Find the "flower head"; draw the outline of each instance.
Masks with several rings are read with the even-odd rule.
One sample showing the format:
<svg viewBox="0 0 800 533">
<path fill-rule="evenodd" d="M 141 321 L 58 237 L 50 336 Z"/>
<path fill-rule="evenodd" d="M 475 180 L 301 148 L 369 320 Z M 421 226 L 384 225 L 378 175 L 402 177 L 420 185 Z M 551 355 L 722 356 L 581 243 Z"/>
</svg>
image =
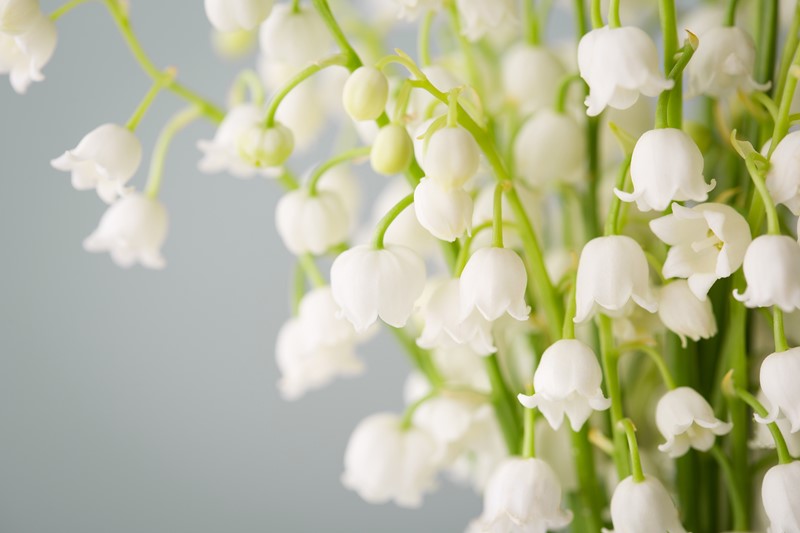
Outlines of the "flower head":
<svg viewBox="0 0 800 533">
<path fill-rule="evenodd" d="M 394 3 L 397 4 L 397 14 L 398 18 L 408 21 L 414 21 L 420 17 L 423 14 L 429 11 L 437 11 L 441 9 L 444 0 L 394 0 Z"/>
<path fill-rule="evenodd" d="M 445 127 L 433 133 L 430 138 L 425 153 L 423 166 L 427 177 L 437 182 L 442 188 L 449 189 L 460 188 L 477 173 L 480 161 L 480 150 L 475 140 L 471 134 L 462 128 L 458 127 Z"/>
<path fill-rule="evenodd" d="M 252 30 L 267 18 L 273 6 L 274 0 L 205 0 L 205 11 L 208 18 L 216 30 L 223 32 L 231 32 L 239 30 Z"/>
<path fill-rule="evenodd" d="M 323 20 L 315 9 L 302 4 L 295 9 L 290 3 L 278 3 L 272 9 L 269 15 L 260 28 L 260 47 L 263 54 L 270 59 L 299 69 L 323 58 L 328 52 L 331 47 L 331 38 Z"/>
<path fill-rule="evenodd" d="M 694 294 L 685 280 L 679 280 L 664 285 L 659 291 L 658 315 L 665 326 L 680 337 L 682 346 L 686 346 L 687 338 L 696 341 L 713 337 L 717 332 L 717 325 L 710 299 L 701 300 Z"/>
<path fill-rule="evenodd" d="M 527 114 L 536 112 L 550 107 L 555 103 L 560 84 L 566 73 L 564 66 L 554 52 L 544 47 L 521 43 L 514 46 L 504 53 L 502 61 L 502 76 L 503 86 L 506 94 L 512 101 L 518 105 L 521 112 Z"/>
<path fill-rule="evenodd" d="M 689 387 L 681 387 L 669 391 L 659 400 L 656 410 L 656 423 L 659 430 L 667 441 L 659 446 L 659 450 L 667 453 L 673 458 L 682 456 L 691 448 L 706 452 L 713 446 L 716 436 L 727 434 L 732 429 L 732 424 L 721 421 L 714 416 L 713 410 L 706 400 L 696 391 Z"/>
<path fill-rule="evenodd" d="M 556 342 L 543 352 L 534 376 L 534 395 L 530 396 L 519 394 L 518 399 L 528 409 L 538 408 L 554 430 L 560 429 L 565 413 L 574 431 L 579 431 L 594 410 L 606 410 L 610 405 L 610 401 L 604 397 L 601 389 L 602 373 L 597 357 L 590 347 L 580 341 L 572 339 L 563 339 Z"/>
<path fill-rule="evenodd" d="M 33 81 L 39 82 L 45 80 L 42 70 L 49 61 L 55 50 L 57 42 L 57 32 L 55 24 L 49 17 L 43 14 L 39 14 L 25 32 L 16 35 L 0 32 L 0 74 L 9 74 L 11 86 L 19 94 L 24 94 Z"/>
<path fill-rule="evenodd" d="M 66 151 L 63 155 L 51 161 L 51 165 L 58 170 L 71 172 L 71 179 L 73 187 L 78 190 L 96 189 L 99 196 L 107 203 L 113 203 L 124 191 L 125 185 L 135 174 L 140 164 L 142 156 L 142 149 L 140 141 L 129 129 L 115 124 L 104 124 L 89 132 L 74 149 Z"/>
<path fill-rule="evenodd" d="M 766 184 L 774 203 L 786 205 L 795 215 L 800 215 L 800 131 L 794 131 L 787 134 L 777 145 L 770 159 L 770 166 L 766 178 Z"/>
<path fill-rule="evenodd" d="M 785 351 L 774 353 L 766 357 L 760 367 L 760 387 L 769 403 L 770 409 L 766 419 L 756 415 L 756 420 L 761 423 L 768 423 L 777 421 L 782 413 L 790 423 L 790 433 L 800 432 L 800 392 L 796 385 L 796 380 L 800 372 L 800 346 Z"/>
<path fill-rule="evenodd" d="M 725 97 L 738 90 L 744 92 L 761 91 L 769 88 L 769 84 L 759 84 L 752 78 L 755 64 L 755 46 L 749 34 L 736 26 L 729 27 L 714 27 L 703 32 L 697 49 L 687 66 L 688 82 L 688 97 L 704 94 L 716 98 Z"/>
<path fill-rule="evenodd" d="M 794 461 L 787 464 L 779 464 L 769 469 L 764 477 L 762 484 L 762 502 L 770 525 L 768 533 L 789 533 L 800 531 L 800 504 L 798 500 L 798 487 L 800 487 L 800 461 Z"/>
<path fill-rule="evenodd" d="M 477 311 L 488 321 L 496 320 L 506 313 L 517 320 L 527 320 L 530 310 L 525 301 L 525 292 L 527 284 L 527 275 L 524 264 L 519 256 L 511 249 L 492 247 L 477 250 L 469 259 L 461 275 L 460 282 L 460 294 L 461 320 L 467 320 L 473 312 Z"/>
<path fill-rule="evenodd" d="M 43 16 L 39 4 L 39 0 L 0 0 L 0 33 L 4 33 L 10 35 L 17 35 L 22 34 L 30 30 L 33 25 Z"/>
<path fill-rule="evenodd" d="M 300 188 L 285 194 L 278 203 L 275 212 L 276 227 L 287 249 L 295 255 L 310 253 L 319 256 L 333 246 L 346 240 L 350 226 L 350 219 L 343 203 L 337 193 L 320 190 L 312 197 L 306 188 Z"/>
<path fill-rule="evenodd" d="M 736 289 L 733 296 L 748 307 L 765 307 L 776 306 L 787 312 L 800 308 L 800 245 L 790 237 L 780 235 L 761 235 L 752 241 L 745 254 L 743 265 L 743 269 L 747 285 L 746 291 L 742 295 Z"/>
<path fill-rule="evenodd" d="M 523 125 L 515 139 L 513 149 L 515 168 L 517 173 L 533 186 L 544 187 L 557 185 L 561 183 L 574 183 L 581 179 L 584 165 L 585 142 L 581 127 L 575 119 L 568 114 L 560 113 L 547 109 L 542 109 L 535 114 Z"/>
<path fill-rule="evenodd" d="M 414 208 L 417 218 L 421 225 L 435 237 L 445 241 L 452 242 L 465 234 L 471 227 L 473 211 L 473 201 L 471 196 L 462 189 L 445 190 L 437 181 L 428 178 L 423 178 L 414 190 Z"/>
<path fill-rule="evenodd" d="M 631 477 L 627 477 L 617 485 L 611 500 L 611 515 L 614 531 L 603 529 L 603 533 L 687 533 L 681 524 L 678 512 L 668 492 L 657 478 L 646 476 L 644 481 L 638 483 Z"/>
</svg>

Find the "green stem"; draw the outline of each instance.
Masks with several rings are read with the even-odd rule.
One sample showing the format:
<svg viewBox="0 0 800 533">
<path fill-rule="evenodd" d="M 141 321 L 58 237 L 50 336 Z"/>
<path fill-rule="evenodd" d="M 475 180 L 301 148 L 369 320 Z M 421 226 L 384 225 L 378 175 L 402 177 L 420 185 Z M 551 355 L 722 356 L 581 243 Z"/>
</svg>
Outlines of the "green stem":
<svg viewBox="0 0 800 533">
<path fill-rule="evenodd" d="M 725 13 L 723 25 L 727 27 L 731 27 L 735 26 L 736 11 L 738 4 L 738 0 L 728 0 Z"/>
<path fill-rule="evenodd" d="M 143 98 L 126 124 L 126 127 L 129 131 L 134 132 L 138 126 L 138 125 L 145 114 L 162 88 L 162 83 L 158 80 L 156 80 Z"/>
<path fill-rule="evenodd" d="M 598 314 L 601 358 L 605 379 L 607 394 L 611 402 L 610 415 L 614 446 L 614 459 L 619 479 L 623 479 L 629 475 L 629 467 L 627 459 L 626 448 L 624 436 L 618 424 L 624 417 L 618 370 L 618 354 L 614 348 L 612 319 L 604 314 Z"/>
<path fill-rule="evenodd" d="M 433 21 L 436 15 L 436 11 L 430 10 L 425 16 L 419 30 L 418 53 L 420 58 L 420 62 L 423 67 L 430 66 L 432 62 L 430 50 L 431 30 Z"/>
<path fill-rule="evenodd" d="M 748 529 L 746 507 L 747 505 L 741 492 L 738 487 L 731 463 L 727 456 L 721 450 L 718 445 L 714 445 L 710 450 L 710 454 L 715 459 L 723 473 L 723 475 L 727 488 L 734 519 L 733 525 L 733 529 L 739 531 L 744 531 Z"/>
<path fill-rule="evenodd" d="M 335 41 L 341 52 L 346 58 L 342 65 L 352 72 L 363 65 L 358 55 L 350 44 L 347 38 L 335 18 L 328 4 L 327 0 L 312 0 L 312 4 L 318 12 L 331 33 Z"/>
<path fill-rule="evenodd" d="M 373 244 L 376 249 L 383 249 L 385 234 L 392 223 L 403 211 L 413 203 L 414 199 L 414 193 L 411 192 L 392 207 L 378 223 L 375 229 Z"/>
<path fill-rule="evenodd" d="M 786 82 L 789 75 L 789 70 L 792 63 L 794 50 L 796 50 L 800 41 L 800 3 L 796 3 L 792 23 L 782 50 L 778 77 L 774 93 L 775 101 L 780 102 L 785 91 Z"/>
<path fill-rule="evenodd" d="M 429 400 L 439 395 L 439 389 L 432 389 L 432 390 L 406 407 L 400 425 L 403 430 L 407 430 L 412 427 L 414 414 L 419 407 Z"/>
<path fill-rule="evenodd" d="M 177 133 L 202 115 L 202 110 L 194 106 L 192 106 L 176 113 L 165 125 L 160 133 L 153 151 L 148 179 L 145 191 L 146 195 L 154 199 L 157 197 L 160 190 L 166 156 L 171 142 Z"/>
<path fill-rule="evenodd" d="M 291 300 L 292 316 L 298 316 L 300 304 L 306 292 L 306 281 L 305 272 L 301 263 L 298 261 L 294 271 L 291 295 Z"/>
<path fill-rule="evenodd" d="M 526 408 L 524 411 L 524 430 L 522 448 L 522 456 L 525 458 L 532 458 L 536 456 L 535 445 L 535 432 L 536 410 Z M 532 389 L 529 394 L 533 393 Z"/>
<path fill-rule="evenodd" d="M 639 351 L 647 355 L 656 366 L 666 387 L 671 390 L 675 389 L 677 385 L 665 361 L 660 352 L 653 347 L 648 345 L 635 343 L 636 344 L 627 344 L 619 346 L 618 350 L 621 354 L 627 351 Z"/>
<path fill-rule="evenodd" d="M 522 4 L 524 27 L 524 34 L 525 40 L 529 45 L 537 46 L 541 43 L 539 18 L 535 8 L 535 0 L 522 0 Z"/>
<path fill-rule="evenodd" d="M 459 277 L 465 266 L 470 256 L 470 252 L 471 244 L 478 234 L 486 230 L 493 228 L 494 222 L 492 221 L 487 221 L 473 228 L 470 235 L 464 239 L 454 265 L 454 276 Z"/>
<path fill-rule="evenodd" d="M 389 327 L 389 329 L 395 336 L 398 341 L 405 350 L 415 367 L 424 374 L 433 388 L 436 389 L 440 388 L 444 382 L 444 380 L 432 360 L 429 352 L 420 348 L 416 344 L 415 339 L 410 336 L 407 331 L 402 328 Z"/>
<path fill-rule="evenodd" d="M 589 424 L 585 424 L 579 432 L 571 431 L 572 450 L 576 473 L 579 484 L 578 496 L 582 505 L 581 512 L 586 526 L 585 531 L 592 533 L 601 531 L 603 525 L 602 516 L 602 510 L 604 506 L 602 490 L 598 481 L 594 457 L 594 452 L 589 437 Z"/>
<path fill-rule="evenodd" d="M 636 429 L 630 418 L 624 418 L 619 423 L 626 435 L 629 448 L 633 482 L 640 483 L 646 480 L 642 470 L 638 444 L 635 433 L 636 433 Z"/>
<path fill-rule="evenodd" d="M 555 111 L 562 114 L 566 112 L 566 105 L 569 94 L 569 90 L 574 82 L 579 82 L 583 83 L 583 80 L 579 74 L 572 74 L 574 75 L 569 75 L 562 80 L 558 88 L 557 97 L 555 104 Z"/>
<path fill-rule="evenodd" d="M 256 72 L 251 69 L 246 69 L 239 73 L 233 84 L 233 89 L 234 101 L 233 105 L 239 105 L 243 100 L 243 93 L 245 89 L 248 91 L 249 97 L 251 102 L 258 107 L 262 107 L 266 98 L 264 87 L 260 78 Z"/>
<path fill-rule="evenodd" d="M 333 157 L 315 168 L 309 179 L 307 187 L 311 197 L 316 196 L 318 189 L 318 185 L 319 181 L 324 174 L 335 167 L 361 157 L 369 156 L 371 150 L 371 146 L 362 146 L 346 151 Z"/>
<path fill-rule="evenodd" d="M 504 189 L 504 183 L 501 182 L 496 185 L 494 193 L 493 206 L 493 247 L 504 248 L 503 235 L 502 201 Z"/>
<path fill-rule="evenodd" d="M 771 158 L 773 152 L 788 131 L 789 125 L 789 116 L 794 93 L 796 89 L 798 81 L 797 77 L 791 74 L 791 68 L 800 66 L 800 43 L 795 50 L 792 61 L 787 71 L 788 72 L 780 101 L 778 116 L 774 128 L 768 155 L 768 159 Z"/>
<path fill-rule="evenodd" d="M 307 279 L 308 279 L 315 288 L 319 288 L 325 286 L 326 284 L 325 280 L 320 271 L 312 255 L 308 253 L 298 255 L 298 263 L 303 270 Z"/>
<path fill-rule="evenodd" d="M 54 22 L 69 12 L 76 7 L 86 2 L 88 0 L 71 0 L 61 6 L 55 10 L 50 14 L 50 19 Z"/>
<path fill-rule="evenodd" d="M 757 152 L 748 156 L 745 161 L 746 167 L 757 190 L 766 211 L 768 229 L 769 235 L 781 235 L 780 225 L 776 207 L 765 183 L 762 173 L 757 164 L 757 159 L 761 157 Z"/>
<path fill-rule="evenodd" d="M 563 323 L 562 338 L 565 339 L 575 339 L 575 328 L 574 319 L 576 312 L 576 288 L 577 284 L 575 278 L 573 278 L 567 297 L 565 315 Z"/>
<path fill-rule="evenodd" d="M 503 378 L 496 355 L 492 354 L 483 358 L 485 367 L 492 387 L 492 401 L 509 453 L 513 455 L 518 454 L 522 436 L 520 431 L 516 398 L 510 393 Z"/>
<path fill-rule="evenodd" d="M 784 315 L 781 309 L 777 307 L 773 307 L 773 327 L 775 350 L 777 352 L 785 351 L 789 349 L 784 326 Z"/>
<path fill-rule="evenodd" d="M 780 464 L 787 464 L 794 461 L 789 451 L 785 440 L 777 424 L 773 422 L 767 425 L 775 443 L 778 457 Z M 761 418 L 766 418 L 769 414 L 767 410 L 756 397 L 749 392 L 735 385 L 734 390 L 736 395 L 756 412 Z"/>
<path fill-rule="evenodd" d="M 619 15 L 620 4 L 620 0 L 610 0 L 609 5 L 609 16 L 608 16 L 610 28 L 617 28 L 621 27 L 620 14 Z"/>
<path fill-rule="evenodd" d="M 591 0 L 591 20 L 593 29 L 598 29 L 603 27 L 604 23 L 602 17 L 601 0 Z"/>
<path fill-rule="evenodd" d="M 618 235 L 621 231 L 621 212 L 622 200 L 615 194 L 613 194 L 611 203 L 605 226 L 605 236 Z M 623 161 L 619 171 L 616 183 L 616 188 L 621 191 L 624 191 L 627 178 L 631 163 L 631 156 L 629 156 Z"/>
</svg>

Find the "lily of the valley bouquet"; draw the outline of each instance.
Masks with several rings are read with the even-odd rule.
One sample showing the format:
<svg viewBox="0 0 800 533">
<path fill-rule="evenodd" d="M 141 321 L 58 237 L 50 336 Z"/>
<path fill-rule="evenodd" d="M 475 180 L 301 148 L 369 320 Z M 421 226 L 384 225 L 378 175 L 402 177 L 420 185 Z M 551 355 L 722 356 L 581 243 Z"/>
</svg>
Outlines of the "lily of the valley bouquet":
<svg viewBox="0 0 800 533">
<path fill-rule="evenodd" d="M 220 53 L 241 54 L 258 41 L 259 62 L 232 80 L 227 106 L 214 104 L 181 82 L 177 70 L 153 64 L 132 28 L 127 1 L 95 0 L 104 4 L 152 86 L 126 123 L 113 116 L 51 162 L 54 168 L 69 173 L 75 190 L 94 190 L 109 208 L 83 244 L 89 252 L 108 252 L 119 266 L 165 267 L 161 248 L 168 235 L 168 208 L 158 200 L 164 160 L 176 133 L 194 120 L 208 120 L 218 128 L 212 139 L 198 141 L 200 172 L 270 180 L 285 191 L 275 210 L 275 226 L 286 248 L 298 259 L 291 315 L 278 335 L 275 352 L 283 397 L 293 401 L 341 377 L 363 372 L 357 351 L 381 326 L 391 331 L 416 368 L 406 381 L 404 411 L 375 413 L 356 426 L 344 454 L 343 484 L 369 502 L 415 507 L 446 477 L 470 485 L 485 497 L 468 532 L 535 533 L 568 528 L 575 532 L 660 533 L 739 531 L 800 532 L 800 250 L 797 238 L 800 185 L 800 105 L 794 104 L 800 68 L 800 8 L 794 0 L 717 0 L 676 5 L 675 0 L 591 0 L 372 0 L 358 4 L 341 0 L 205 0 L 205 8 Z M 57 21 L 87 0 L 72 0 L 47 15 L 36 0 L 0 0 L 0 68 L 19 94 L 40 80 L 56 46 Z M 135 131 L 151 103 L 164 90 L 180 95 L 187 105 L 166 121 L 152 154 L 146 186 L 131 185 L 144 156 Z M 384 188 L 363 217 L 357 167 Z M 418 36 L 412 49 L 394 48 L 398 33 Z M 309 148 L 329 158 L 302 166 Z M 322 131 L 337 133 L 329 149 L 319 146 Z"/>
</svg>

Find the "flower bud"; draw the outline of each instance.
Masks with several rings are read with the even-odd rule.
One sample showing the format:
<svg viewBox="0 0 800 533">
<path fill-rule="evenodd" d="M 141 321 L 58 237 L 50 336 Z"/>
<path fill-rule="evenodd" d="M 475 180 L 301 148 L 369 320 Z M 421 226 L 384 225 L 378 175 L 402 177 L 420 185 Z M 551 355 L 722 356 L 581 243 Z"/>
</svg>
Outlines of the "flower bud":
<svg viewBox="0 0 800 533">
<path fill-rule="evenodd" d="M 534 395 L 530 396 L 519 394 L 517 399 L 528 409 L 538 408 L 555 431 L 561 427 L 565 413 L 574 431 L 579 431 L 594 410 L 604 410 L 609 408 L 611 402 L 604 397 L 601 387 L 603 374 L 596 355 L 590 347 L 580 341 L 572 339 L 563 339 L 556 342 L 546 349 L 542 355 L 534 375 Z"/>
<path fill-rule="evenodd" d="M 445 127 L 433 133 L 428 142 L 423 165 L 427 177 L 437 181 L 442 188 L 449 189 L 460 188 L 472 177 L 477 173 L 480 161 L 480 150 L 475 140 L 469 132 L 459 127 Z"/>
<path fill-rule="evenodd" d="M 350 224 L 350 220 L 343 204 L 338 195 L 332 192 L 321 190 L 314 196 L 310 196 L 307 189 L 300 188 L 284 195 L 278 203 L 275 212 L 276 228 L 287 249 L 296 256 L 306 253 L 321 255 L 333 246 L 346 240 Z"/>
<path fill-rule="evenodd" d="M 12 36 L 27 33 L 32 27 L 42 15 L 38 0 L 0 0 L 0 33 L 4 33 Z"/>
<path fill-rule="evenodd" d="M 769 533 L 788 533 L 800 531 L 800 499 L 798 492 L 800 485 L 800 461 L 794 461 L 787 464 L 779 464 L 769 469 L 765 475 L 762 484 L 762 502 L 770 524 Z"/>
<path fill-rule="evenodd" d="M 727 434 L 732 429 L 732 424 L 721 421 L 714 416 L 714 411 L 707 401 L 696 391 L 689 387 L 680 387 L 669 391 L 659 400 L 656 410 L 656 423 L 666 442 L 658 446 L 660 451 L 668 453 L 670 457 L 675 458 L 682 456 L 691 448 L 701 451 L 707 451 L 713 446 L 716 436 Z"/>
<path fill-rule="evenodd" d="M 250 165 L 259 168 L 263 168 L 280 166 L 289 158 L 294 148 L 294 137 L 292 131 L 281 123 L 276 123 L 270 128 L 265 128 L 261 125 L 256 125 L 246 130 L 239 139 L 238 146 L 241 158 Z"/>
<path fill-rule="evenodd" d="M 413 143 L 407 131 L 401 124 L 389 124 L 379 131 L 373 143 L 370 155 L 371 168 L 377 173 L 388 176 L 404 172 L 409 166 L 413 157 L 414 150 Z"/>
<path fill-rule="evenodd" d="M 438 239 L 451 242 L 462 236 L 470 229 L 473 211 L 473 201 L 470 195 L 462 189 L 445 190 L 434 180 L 427 178 L 423 178 L 415 189 L 414 198 L 414 207 L 417 218 L 422 226 Z"/>
<path fill-rule="evenodd" d="M 465 320 L 477 310 L 486 320 L 495 321 L 506 313 L 517 320 L 528 320 L 530 309 L 525 300 L 525 292 L 527 285 L 527 273 L 523 262 L 516 252 L 507 248 L 490 247 L 477 250 L 469 259 L 461 275 L 460 286 L 460 295 L 461 319 Z"/>
<path fill-rule="evenodd" d="M 55 50 L 57 42 L 57 31 L 55 23 L 47 16 L 43 14 L 39 14 L 30 27 L 24 33 L 14 36 L 0 32 L 0 74 L 9 74 L 11 86 L 19 94 L 24 94 L 32 82 L 44 81 L 42 69 L 49 61 Z"/>
<path fill-rule="evenodd" d="M 503 86 L 508 97 L 519 106 L 520 111 L 525 114 L 534 113 L 554 105 L 562 79 L 566 74 L 565 68 L 557 56 L 549 48 L 522 43 L 514 46 L 504 54 L 502 61 L 502 76 Z M 576 139 L 583 138 L 579 135 Z"/>
<path fill-rule="evenodd" d="M 267 18 L 273 5 L 273 0 L 205 0 L 205 11 L 208 18 L 216 30 L 223 32 L 231 32 L 239 30 L 252 30 Z"/>
<path fill-rule="evenodd" d="M 701 300 L 694 294 L 685 280 L 679 280 L 667 284 L 659 290 L 658 316 L 667 328 L 680 337 L 682 346 L 686 347 L 687 337 L 694 341 L 710 338 L 717 334 L 717 325 L 710 299 Z"/>
<path fill-rule="evenodd" d="M 787 313 L 800 308 L 800 246 L 792 237 L 773 235 L 762 235 L 753 240 L 747 250 L 744 258 L 743 269 L 747 285 L 746 291 L 742 294 L 734 289 L 734 297 L 749 307 L 764 307 L 777 306 Z"/>
<path fill-rule="evenodd" d="M 725 97 L 738 90 L 747 93 L 757 90 L 761 91 L 769 88 L 769 84 L 759 84 L 753 78 L 756 53 L 752 38 L 743 30 L 734 26 L 729 27 L 715 27 L 703 32 L 699 41 L 699 45 L 687 67 L 688 86 L 687 97 L 703 94 L 715 98 Z"/>
<path fill-rule="evenodd" d="M 573 117 L 563 113 L 557 113 L 549 109 L 541 109 L 523 125 L 515 139 L 513 151 L 516 172 L 532 185 L 540 187 L 556 186 L 560 183 L 574 183 L 580 180 L 584 168 L 585 142 L 581 127 Z"/>
<path fill-rule="evenodd" d="M 796 385 L 797 377 L 800 373 L 800 346 L 785 351 L 774 353 L 766 357 L 760 367 L 760 387 L 768 401 L 770 409 L 766 419 L 756 415 L 756 420 L 761 423 L 769 423 L 777 421 L 782 415 L 790 422 L 790 433 L 800 432 L 800 390 Z"/>
<path fill-rule="evenodd" d="M 775 204 L 783 204 L 791 210 L 794 215 L 800 215 L 800 163 L 800 131 L 789 132 L 778 144 L 770 159 L 770 166 L 766 179 L 766 185 Z"/>
<path fill-rule="evenodd" d="M 698 202 L 704 202 L 708 197 L 708 192 L 714 188 L 716 183 L 713 179 L 710 184 L 706 184 L 703 175 L 704 160 L 701 152 L 690 136 L 681 130 L 673 128 L 664 128 L 647 131 L 638 139 L 633 151 L 630 172 L 633 185 L 633 193 L 628 193 L 615 189 L 615 194 L 624 202 L 636 202 L 640 211 L 654 210 L 663 211 L 674 201 L 692 200 Z"/>
<path fill-rule="evenodd" d="M 388 98 L 389 85 L 386 76 L 377 68 L 369 66 L 362 66 L 353 72 L 347 79 L 343 88 L 342 99 L 345 110 L 352 119 L 356 121 L 375 120 L 382 114 L 386 105 Z"/>
<path fill-rule="evenodd" d="M 260 28 L 260 46 L 262 53 L 272 61 L 276 61 L 297 68 L 304 67 L 323 58 L 328 52 L 331 47 L 331 37 L 323 20 L 314 8 L 301 4 L 296 11 L 290 3 L 277 3 Z"/>
<path fill-rule="evenodd" d="M 687 533 L 680 522 L 678 511 L 668 492 L 658 479 L 648 476 L 641 482 L 637 482 L 630 476 L 620 482 L 617 486 L 612 497 L 610 509 L 614 531 L 603 529 L 603 533 Z"/>
</svg>

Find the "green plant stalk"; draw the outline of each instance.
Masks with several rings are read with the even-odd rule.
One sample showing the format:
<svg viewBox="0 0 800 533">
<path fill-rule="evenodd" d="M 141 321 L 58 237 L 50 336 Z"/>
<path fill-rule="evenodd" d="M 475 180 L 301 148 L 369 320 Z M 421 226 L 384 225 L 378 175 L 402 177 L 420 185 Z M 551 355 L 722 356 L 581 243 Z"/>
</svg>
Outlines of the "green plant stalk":
<svg viewBox="0 0 800 533">
<path fill-rule="evenodd" d="M 49 16 L 52 21 L 55 22 L 60 18 L 69 12 L 76 7 L 88 1 L 89 0 L 72 0 L 67 2 L 52 12 Z"/>
<path fill-rule="evenodd" d="M 791 68 L 800 66 L 800 43 L 794 51 L 793 58 L 789 67 L 788 72 L 780 101 L 777 120 L 775 122 L 768 157 L 769 159 L 777 146 L 788 131 L 790 110 L 793 97 L 798 81 L 797 77 L 791 74 Z"/>
<path fill-rule="evenodd" d="M 738 4 L 738 0 L 728 0 L 725 13 L 723 25 L 727 27 L 731 27 L 735 26 L 736 11 Z"/>
<path fill-rule="evenodd" d="M 621 212 L 622 200 L 614 193 L 606 221 L 605 230 L 605 235 L 618 235 L 621 231 L 622 221 Z M 616 188 L 621 191 L 624 191 L 627 178 L 631 163 L 631 156 L 628 156 L 623 162 L 618 173 L 616 184 Z"/>
<path fill-rule="evenodd" d="M 589 424 L 585 424 L 579 432 L 570 431 L 571 435 L 572 453 L 579 485 L 579 498 L 581 505 L 576 511 L 581 515 L 586 526 L 585 530 L 591 533 L 600 531 L 603 525 L 602 512 L 604 505 L 604 496 L 597 478 L 596 468 L 593 449 L 588 436 Z"/>
<path fill-rule="evenodd" d="M 504 437 L 508 451 L 512 455 L 520 454 L 520 446 L 522 439 L 517 406 L 519 405 L 516 399 L 510 392 L 502 375 L 496 354 L 492 354 L 483 358 L 492 389 L 492 403 Z"/>
<path fill-rule="evenodd" d="M 634 482 L 639 483 L 643 482 L 645 479 L 642 468 L 641 463 L 638 444 L 635 434 L 636 430 L 631 420 L 627 418 L 623 418 L 619 423 L 623 429 L 627 440 L 630 457 L 632 475 Z"/>
<path fill-rule="evenodd" d="M 619 479 L 625 479 L 630 473 L 630 466 L 628 462 L 624 432 L 619 426 L 619 422 L 624 418 L 618 367 L 618 355 L 614 347 L 612 319 L 604 314 L 598 314 L 601 359 L 605 380 L 607 395 L 612 403 L 609 411 L 614 445 L 614 459 Z"/>
<path fill-rule="evenodd" d="M 263 106 L 266 98 L 264 87 L 257 73 L 251 69 L 246 69 L 239 73 L 234 82 L 233 87 L 233 93 L 235 102 L 231 105 L 236 105 L 242 102 L 244 97 L 243 93 L 246 88 L 252 103 L 259 107 Z"/>
<path fill-rule="evenodd" d="M 325 286 L 326 282 L 314 260 L 314 257 L 309 253 L 302 254 L 297 257 L 298 263 L 308 280 L 315 288 L 319 288 Z"/>
<path fill-rule="evenodd" d="M 149 197 L 153 199 L 157 198 L 161 186 L 165 161 L 171 142 L 177 133 L 202 115 L 202 110 L 197 107 L 193 106 L 176 113 L 164 126 L 158 137 L 153 151 L 147 184 L 145 190 L 145 194 Z"/>
<path fill-rule="evenodd" d="M 777 82 L 774 87 L 774 95 L 775 101 L 780 102 L 784 93 L 787 79 L 789 75 L 789 70 L 792 63 L 793 53 L 797 48 L 800 43 L 800 3 L 796 3 L 791 26 L 782 50 L 778 77 Z"/>
<path fill-rule="evenodd" d="M 419 30 L 418 45 L 418 53 L 422 66 L 425 67 L 431 65 L 430 43 L 431 39 L 431 30 L 433 21 L 436 15 L 436 11 L 430 10 L 425 16 Z"/>
<path fill-rule="evenodd" d="M 738 487 L 731 462 L 718 445 L 714 445 L 709 452 L 718 464 L 723 474 L 723 478 L 727 487 L 731 508 L 733 512 L 733 529 L 739 531 L 744 531 L 748 529 L 748 521 L 746 509 L 746 502 Z"/>
<path fill-rule="evenodd" d="M 522 446 L 522 458 L 532 458 L 536 456 L 535 441 L 535 433 L 536 409 L 531 409 L 525 408 L 524 411 L 523 439 Z"/>
<path fill-rule="evenodd" d="M 524 22 L 524 32 L 525 40 L 529 45 L 537 46 L 541 44 L 540 23 L 538 15 L 535 8 L 535 0 L 522 0 L 522 8 L 523 14 L 522 18 Z"/>
<path fill-rule="evenodd" d="M 406 330 L 402 328 L 388 327 L 398 341 L 405 350 L 413 365 L 426 377 L 433 388 L 436 389 L 440 388 L 444 382 L 444 380 L 432 360 L 429 352 L 420 348 L 416 344 L 415 339 L 410 336 Z"/>
<path fill-rule="evenodd" d="M 336 20 L 328 4 L 327 0 L 311 0 L 314 7 L 317 11 L 328 28 L 333 38 L 340 50 L 346 57 L 343 66 L 352 72 L 362 66 L 362 62 Z"/>
<path fill-rule="evenodd" d="M 160 80 L 156 80 L 140 102 L 132 115 L 127 122 L 125 126 L 129 131 L 134 132 L 138 126 L 138 125 L 162 88 L 162 84 Z"/>
<path fill-rule="evenodd" d="M 493 247 L 504 248 L 503 235 L 502 201 L 503 195 L 504 183 L 500 182 L 495 187 L 493 202 Z"/>
<path fill-rule="evenodd" d="M 378 223 L 375 229 L 373 240 L 373 244 L 374 248 L 379 250 L 384 248 L 384 241 L 385 235 L 389 227 L 400 214 L 414 202 L 414 193 L 412 192 L 403 198 L 394 205 Z"/>
<path fill-rule="evenodd" d="M 315 169 L 309 179 L 308 186 L 309 196 L 316 196 L 319 182 L 323 175 L 330 170 L 335 167 L 359 158 L 364 157 L 369 155 L 371 150 L 371 146 L 362 146 L 344 152 L 333 157 L 317 167 Z"/>
<path fill-rule="evenodd" d="M 621 27 L 620 14 L 619 15 L 620 4 L 620 0 L 610 0 L 609 5 L 609 10 L 608 16 L 609 24 L 608 24 L 610 28 L 617 28 Z"/>
</svg>

